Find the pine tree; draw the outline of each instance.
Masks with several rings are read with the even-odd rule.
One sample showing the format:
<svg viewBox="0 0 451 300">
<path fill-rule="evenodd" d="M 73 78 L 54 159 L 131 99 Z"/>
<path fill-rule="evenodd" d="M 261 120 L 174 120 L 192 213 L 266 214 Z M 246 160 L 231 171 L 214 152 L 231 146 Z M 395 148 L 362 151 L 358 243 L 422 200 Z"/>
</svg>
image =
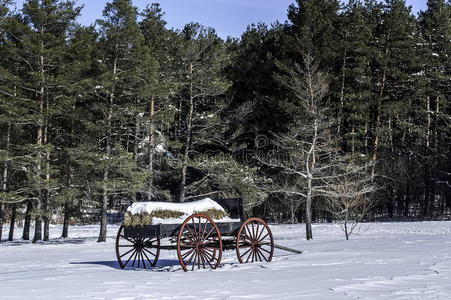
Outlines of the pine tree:
<svg viewBox="0 0 451 300">
<path fill-rule="evenodd" d="M 155 160 L 155 155 L 158 151 L 162 152 L 165 146 L 164 141 L 173 135 L 168 130 L 174 123 L 176 112 L 169 96 L 177 91 L 176 71 L 176 53 L 180 40 L 176 32 L 165 28 L 166 24 L 163 18 L 164 15 L 158 3 L 154 3 L 146 8 L 142 14 L 143 18 L 139 25 L 144 37 L 146 46 L 149 50 L 150 56 L 154 62 L 153 72 L 144 71 L 141 85 L 143 102 L 147 111 L 141 114 L 144 118 L 143 122 L 145 125 L 142 130 L 144 135 L 148 141 L 143 153 L 145 158 L 141 163 L 143 168 L 147 170 L 149 178 L 146 185 L 145 192 L 148 202 L 153 198 L 165 197 L 165 193 L 158 185 L 158 179 L 162 180 L 164 166 L 157 163 L 165 160 Z M 160 151 L 156 148 L 160 146 Z"/>
<path fill-rule="evenodd" d="M 121 124 L 127 122 L 126 118 L 133 116 L 135 112 L 123 110 L 129 102 L 136 102 L 136 85 L 130 83 L 137 76 L 137 70 L 141 63 L 144 39 L 137 23 L 137 10 L 130 0 L 115 0 L 107 4 L 103 13 L 104 18 L 98 21 L 100 29 L 100 45 L 102 53 L 101 67 L 103 71 L 98 78 L 99 82 L 96 95 L 104 100 L 103 109 L 104 118 L 101 122 L 97 122 L 103 137 L 98 141 L 103 145 L 104 151 L 101 167 L 103 175 L 101 183 L 102 196 L 101 213 L 101 226 L 98 241 L 103 243 L 106 239 L 107 211 L 110 194 L 117 193 L 135 193 L 144 179 L 144 174 L 137 169 L 136 163 L 127 151 L 127 147 L 121 139 L 124 134 L 121 130 Z M 122 174 L 127 180 L 120 179 L 117 175 Z M 118 180 L 114 180 L 115 174 Z"/>
<path fill-rule="evenodd" d="M 0 1 L 0 36 L 4 37 L 4 30 L 3 25 L 5 17 L 8 15 L 9 11 L 8 6 L 10 3 L 10 1 Z M 1 179 L 2 185 L 2 193 L 6 193 L 7 189 L 8 169 L 8 163 L 6 160 L 3 165 L 2 180 Z M 2 231 L 4 220 L 5 208 L 5 204 L 3 200 L 0 200 L 0 244 L 2 240 Z M 7 156 L 9 153 L 10 143 L 11 127 L 11 123 L 7 123 L 5 153 Z M 3 76 L 1 77 L 8 77 L 6 70 L 0 69 Z M 0 47 L 0 55 L 4 56 L 3 47 Z M 1 41 L 0 44 L 2 46 L 4 45 L 5 41 Z M 1 78 L 0 81 L 4 81 Z M 2 94 L 0 97 L 4 97 Z"/>
<path fill-rule="evenodd" d="M 291 4 L 288 10 L 288 18 L 292 23 L 291 30 L 292 34 L 292 55 L 298 63 L 303 63 L 302 53 L 311 53 L 319 62 L 321 68 L 327 71 L 331 66 L 331 62 L 335 61 L 336 34 L 337 36 L 336 28 L 338 21 L 339 0 L 296 0 L 297 5 Z"/>
<path fill-rule="evenodd" d="M 366 152 L 364 148 L 366 137 L 365 130 L 369 117 L 369 113 L 371 73 L 369 66 L 371 57 L 369 44 L 371 39 L 371 30 L 367 23 L 365 16 L 365 8 L 360 1 L 350 0 L 340 15 L 338 30 L 340 39 L 339 48 L 337 56 L 337 69 L 338 75 L 333 82 L 332 88 L 334 92 L 333 97 L 337 99 L 338 111 L 338 120 L 337 133 L 343 141 L 342 145 L 345 150 L 354 153 L 356 150 Z"/>
<path fill-rule="evenodd" d="M 28 0 L 24 5 L 23 11 L 24 17 L 31 29 L 24 43 L 29 53 L 26 59 L 31 68 L 29 74 L 30 80 L 28 89 L 34 93 L 33 97 L 37 106 L 35 118 L 36 130 L 36 162 L 35 171 L 37 200 L 36 205 L 35 234 L 33 243 L 42 239 L 42 218 L 44 222 L 44 241 L 49 239 L 49 206 L 52 172 L 50 163 L 52 152 L 52 138 L 51 134 L 52 119 L 57 115 L 64 104 L 57 100 L 65 94 L 60 87 L 65 85 L 60 82 L 57 75 L 60 67 L 60 63 L 64 54 L 66 36 L 69 28 L 74 24 L 76 17 L 80 14 L 81 8 L 75 6 L 73 1 L 51 0 Z"/>
<path fill-rule="evenodd" d="M 181 177 L 179 187 L 179 193 L 178 202 L 184 202 L 186 196 L 187 176 L 187 172 L 189 165 L 189 161 L 196 150 L 195 146 L 200 142 L 206 142 L 202 137 L 204 132 L 210 129 L 208 126 L 203 125 L 208 118 L 212 120 L 217 116 L 221 109 L 219 98 L 228 89 L 228 82 L 221 73 L 224 68 L 227 61 L 227 57 L 225 51 L 225 47 L 222 41 L 211 28 L 207 28 L 195 23 L 191 23 L 186 25 L 182 33 L 183 40 L 180 51 L 180 88 L 179 92 L 180 102 L 180 113 L 185 112 L 185 119 L 179 128 L 182 146 L 176 161 L 177 165 L 181 170 Z"/>
<path fill-rule="evenodd" d="M 420 98 L 419 117 L 424 129 L 422 136 L 424 140 L 422 142 L 424 149 L 421 157 L 425 157 L 424 164 L 424 202 L 422 206 L 422 213 L 424 217 L 431 217 L 435 204 L 436 195 L 446 187 L 436 182 L 446 182 L 446 172 L 442 166 L 447 166 L 447 157 L 442 154 L 448 152 L 447 138 L 449 139 L 449 128 L 445 125 L 449 116 L 447 106 L 447 98 L 450 92 L 449 85 L 450 77 L 450 58 L 447 54 L 451 52 L 451 6 L 449 1 L 439 0 L 429 0 L 427 4 L 427 10 L 419 14 L 419 23 L 422 40 L 418 49 L 422 58 L 422 69 L 416 77 L 421 90 L 418 96 Z M 441 215 L 446 201 L 443 196 L 439 205 Z"/>
<path fill-rule="evenodd" d="M 76 169 L 77 163 L 75 162 L 77 149 L 82 143 L 82 137 L 86 131 L 85 124 L 86 126 L 85 117 L 91 114 L 85 109 L 91 105 L 90 91 L 94 89 L 90 84 L 95 73 L 97 58 L 99 57 L 97 40 L 98 35 L 93 26 L 87 27 L 76 26 L 69 33 L 69 38 L 64 59 L 64 66 L 61 71 L 61 75 L 66 83 L 67 95 L 67 108 L 64 113 L 58 118 L 57 123 L 59 130 L 59 137 L 55 147 L 62 150 L 58 151 L 55 168 L 58 175 L 57 180 L 58 192 L 53 201 L 58 205 L 63 207 L 60 212 L 64 215 L 63 220 L 62 237 L 67 239 L 69 226 L 71 218 L 79 216 L 81 205 L 81 200 L 86 190 L 76 187 L 84 187 L 85 185 L 83 168 Z"/>
</svg>

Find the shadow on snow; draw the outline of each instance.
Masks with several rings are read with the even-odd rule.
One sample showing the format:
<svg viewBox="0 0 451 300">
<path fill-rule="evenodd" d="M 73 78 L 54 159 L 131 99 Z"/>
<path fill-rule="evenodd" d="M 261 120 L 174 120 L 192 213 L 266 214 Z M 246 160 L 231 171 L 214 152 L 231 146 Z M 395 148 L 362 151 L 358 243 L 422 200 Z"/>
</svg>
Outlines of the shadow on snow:
<svg viewBox="0 0 451 300">
<path fill-rule="evenodd" d="M 180 264 L 178 260 L 171 260 L 161 259 L 157 261 L 157 266 L 153 267 L 147 267 L 147 269 L 134 267 L 126 267 L 123 271 L 141 270 L 145 270 L 162 272 L 175 271 L 172 267 L 179 266 L 180 266 Z M 120 267 L 119 263 L 116 261 L 86 261 L 84 262 L 72 262 L 69 264 L 80 265 L 85 265 L 83 264 L 92 265 L 100 265 L 116 269 L 122 270 Z"/>
</svg>

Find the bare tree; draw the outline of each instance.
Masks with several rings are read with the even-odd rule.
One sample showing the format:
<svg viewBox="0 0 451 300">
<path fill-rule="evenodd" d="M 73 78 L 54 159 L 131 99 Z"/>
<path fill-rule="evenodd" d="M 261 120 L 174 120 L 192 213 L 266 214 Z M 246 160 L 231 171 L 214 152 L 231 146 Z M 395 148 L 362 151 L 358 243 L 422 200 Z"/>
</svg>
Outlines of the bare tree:
<svg viewBox="0 0 451 300">
<path fill-rule="evenodd" d="M 328 91 L 328 86 L 324 75 L 319 71 L 318 66 L 310 54 L 304 54 L 304 67 L 296 63 L 293 68 L 279 66 L 286 74 L 279 77 L 280 81 L 289 87 L 293 96 L 293 105 L 289 108 L 293 119 L 286 134 L 274 136 L 272 142 L 282 155 L 256 155 L 259 161 L 270 167 L 279 169 L 281 173 L 292 176 L 292 180 L 276 188 L 272 188 L 272 192 L 284 193 L 305 202 L 306 240 L 313 239 L 312 230 L 312 216 L 311 212 L 312 202 L 315 196 L 315 185 L 329 165 L 321 163 L 323 160 L 327 160 L 331 151 L 334 151 L 334 141 L 331 137 L 331 120 L 326 118 L 326 112 L 325 97 Z"/>
<path fill-rule="evenodd" d="M 358 224 L 370 213 L 376 202 L 372 194 L 377 190 L 377 187 L 372 179 L 372 166 L 366 163 L 361 164 L 354 159 L 349 160 L 345 159 L 343 162 L 335 164 L 336 166 L 335 171 L 323 179 L 323 186 L 319 186 L 315 187 L 316 194 L 324 196 L 325 200 L 326 208 L 335 218 L 342 222 L 342 228 L 348 241 L 351 234 L 358 228 Z"/>
</svg>

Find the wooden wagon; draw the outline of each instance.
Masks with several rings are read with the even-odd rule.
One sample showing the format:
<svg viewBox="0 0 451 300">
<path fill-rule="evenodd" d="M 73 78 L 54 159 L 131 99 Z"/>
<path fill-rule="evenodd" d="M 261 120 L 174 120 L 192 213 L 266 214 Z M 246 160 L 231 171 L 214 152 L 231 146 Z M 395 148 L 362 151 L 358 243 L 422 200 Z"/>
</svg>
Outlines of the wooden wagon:
<svg viewBox="0 0 451 300">
<path fill-rule="evenodd" d="M 180 264 L 184 271 L 199 269 L 214 269 L 219 267 L 223 250 L 235 250 L 239 263 L 268 262 L 272 260 L 274 249 L 274 241 L 271 231 L 266 222 L 259 218 L 252 218 L 244 219 L 242 198 L 214 200 L 227 211 L 230 217 L 238 220 L 234 222 L 215 222 L 208 216 L 201 214 L 194 214 L 190 216 L 181 224 L 163 224 L 140 226 L 135 227 L 122 225 L 118 231 L 116 241 L 116 256 L 121 268 L 128 266 L 140 268 L 148 268 L 156 265 L 160 254 L 160 250 L 176 250 Z M 163 245 L 160 240 L 168 238 L 168 242 Z"/>
</svg>

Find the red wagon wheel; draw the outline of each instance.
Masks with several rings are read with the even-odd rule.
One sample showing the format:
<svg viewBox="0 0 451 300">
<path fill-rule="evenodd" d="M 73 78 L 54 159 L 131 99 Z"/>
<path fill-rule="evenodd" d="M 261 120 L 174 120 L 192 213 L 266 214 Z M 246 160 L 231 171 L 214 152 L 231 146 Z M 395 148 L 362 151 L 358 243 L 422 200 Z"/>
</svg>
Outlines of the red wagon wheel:
<svg viewBox="0 0 451 300">
<path fill-rule="evenodd" d="M 203 268 L 204 269 L 208 268 L 215 269 L 219 266 L 222 254 L 222 241 L 219 229 L 211 218 L 202 214 L 194 214 L 187 218 L 182 225 L 179 232 L 177 244 L 177 248 L 179 261 L 184 271 L 185 271 Z"/>
<path fill-rule="evenodd" d="M 274 249 L 274 243 L 271 231 L 268 225 L 261 218 L 249 218 L 241 226 L 237 236 L 236 249 L 238 259 L 240 263 L 244 263 L 262 261 L 268 262 L 272 260 Z"/>
<path fill-rule="evenodd" d="M 155 237 L 149 238 L 137 238 L 125 237 L 124 232 L 124 225 L 121 225 L 118 231 L 116 239 L 116 254 L 119 265 L 123 269 L 130 263 L 131 267 L 143 268 L 145 269 L 148 267 L 155 266 L 158 260 L 160 249 L 160 238 Z"/>
</svg>

